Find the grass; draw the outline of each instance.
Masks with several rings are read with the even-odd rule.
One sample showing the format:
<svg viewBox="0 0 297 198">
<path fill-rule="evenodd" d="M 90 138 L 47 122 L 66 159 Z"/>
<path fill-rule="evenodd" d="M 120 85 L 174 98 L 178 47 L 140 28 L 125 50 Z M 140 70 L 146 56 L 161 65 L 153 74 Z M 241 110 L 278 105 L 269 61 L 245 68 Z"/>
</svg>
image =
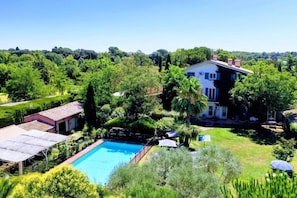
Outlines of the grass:
<svg viewBox="0 0 297 198">
<path fill-rule="evenodd" d="M 152 155 L 156 152 L 158 152 L 156 151 L 160 148 L 157 146 L 153 146 L 144 156 L 138 163 L 138 165 L 141 165 L 139 166 L 143 165 L 143 163 L 147 162 Z"/>
<path fill-rule="evenodd" d="M 254 134 L 241 134 L 232 132 L 232 130 L 228 128 L 214 128 L 201 132 L 202 136 L 207 134 L 211 136 L 211 142 L 202 143 L 197 141 L 191 141 L 191 147 L 196 148 L 202 147 L 211 144 L 215 144 L 220 146 L 229 148 L 232 152 L 239 160 L 242 166 L 242 173 L 239 178 L 245 180 L 252 178 L 262 178 L 267 172 L 271 170 L 269 165 L 271 161 L 275 159 L 272 155 L 273 145 L 274 140 L 268 134 L 267 136 L 269 140 L 264 140 L 263 135 L 261 140 L 256 138 Z M 291 164 L 297 168 L 297 160 L 295 156 Z"/>
</svg>

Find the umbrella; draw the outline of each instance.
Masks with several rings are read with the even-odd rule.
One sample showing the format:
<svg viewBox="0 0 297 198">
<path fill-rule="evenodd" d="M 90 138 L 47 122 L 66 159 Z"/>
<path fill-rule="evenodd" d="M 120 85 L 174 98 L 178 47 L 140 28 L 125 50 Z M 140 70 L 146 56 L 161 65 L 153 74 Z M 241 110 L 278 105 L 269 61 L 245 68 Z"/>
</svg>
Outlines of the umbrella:
<svg viewBox="0 0 297 198">
<path fill-rule="evenodd" d="M 177 147 L 176 142 L 174 140 L 166 139 L 162 139 L 164 140 L 159 140 L 159 146 L 172 147 Z"/>
<path fill-rule="evenodd" d="M 177 132 L 173 131 L 169 132 L 167 132 L 166 135 L 167 138 L 175 138 L 179 136 Z"/>
<path fill-rule="evenodd" d="M 293 166 L 289 163 L 285 161 L 281 160 L 274 160 L 272 161 L 271 161 L 270 165 L 272 168 L 273 169 L 285 171 L 293 171 Z"/>
</svg>

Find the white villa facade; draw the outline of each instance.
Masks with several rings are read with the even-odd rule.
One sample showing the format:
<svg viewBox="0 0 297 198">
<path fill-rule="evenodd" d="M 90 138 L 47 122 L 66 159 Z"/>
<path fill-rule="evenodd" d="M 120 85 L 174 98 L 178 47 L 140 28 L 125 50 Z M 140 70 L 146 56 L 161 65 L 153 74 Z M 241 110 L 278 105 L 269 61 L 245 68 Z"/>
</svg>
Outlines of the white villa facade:
<svg viewBox="0 0 297 198">
<path fill-rule="evenodd" d="M 240 67 L 240 60 L 238 59 L 235 60 L 235 65 L 232 64 L 233 60 L 228 58 L 228 63 L 223 62 L 216 59 L 215 55 L 212 60 L 192 65 L 186 68 L 185 72 L 188 77 L 192 76 L 198 79 L 202 86 L 202 91 L 208 98 L 208 107 L 205 111 L 201 113 L 201 117 L 205 118 L 209 118 L 228 119 L 228 113 L 232 107 L 230 99 L 229 90 L 233 88 L 235 83 L 236 79 L 240 80 L 245 75 L 252 73 L 252 71 L 245 69 Z M 235 113 L 231 113 L 232 115 Z"/>
</svg>

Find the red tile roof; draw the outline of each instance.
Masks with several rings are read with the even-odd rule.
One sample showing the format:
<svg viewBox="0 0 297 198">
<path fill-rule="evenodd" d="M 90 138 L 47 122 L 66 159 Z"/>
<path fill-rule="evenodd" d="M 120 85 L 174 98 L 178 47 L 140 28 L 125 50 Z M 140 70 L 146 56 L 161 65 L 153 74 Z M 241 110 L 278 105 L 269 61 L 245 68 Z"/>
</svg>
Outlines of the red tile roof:
<svg viewBox="0 0 297 198">
<path fill-rule="evenodd" d="M 54 108 L 44 111 L 37 113 L 52 120 L 57 121 L 70 117 L 74 115 L 76 115 L 82 112 L 83 111 L 83 107 L 82 104 L 76 101 L 59 107 Z"/>
</svg>

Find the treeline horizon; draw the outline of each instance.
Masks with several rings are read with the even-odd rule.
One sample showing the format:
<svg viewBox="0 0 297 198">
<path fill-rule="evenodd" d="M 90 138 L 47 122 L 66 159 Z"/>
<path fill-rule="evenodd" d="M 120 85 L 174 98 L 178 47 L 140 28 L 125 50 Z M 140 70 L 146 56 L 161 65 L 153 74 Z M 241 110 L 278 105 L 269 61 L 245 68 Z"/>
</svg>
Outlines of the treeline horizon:
<svg viewBox="0 0 297 198">
<path fill-rule="evenodd" d="M 102 52 L 98 52 L 94 50 L 80 48 L 76 49 L 72 49 L 67 47 L 61 47 L 54 46 L 51 50 L 41 49 L 34 50 L 28 49 L 20 49 L 19 47 L 6 49 L 0 49 L 0 51 L 7 51 L 13 54 L 20 56 L 27 53 L 41 52 L 45 54 L 50 52 L 59 54 L 65 56 L 72 55 L 74 59 L 78 60 L 81 58 L 96 59 L 98 55 L 107 53 L 111 53 L 117 51 L 121 51 L 124 55 L 128 56 L 135 53 L 141 53 L 151 57 L 157 53 L 163 55 L 170 53 L 174 53 L 176 51 L 193 49 L 203 47 L 205 46 L 190 48 L 178 48 L 177 50 L 173 51 L 166 50 L 165 48 L 158 49 L 150 53 L 145 53 L 140 50 L 127 52 L 122 50 L 115 46 L 110 46 L 107 51 Z M 234 50 L 230 51 L 220 48 L 216 50 L 209 48 L 213 55 L 217 51 L 225 51 L 230 53 L 234 55 L 242 60 L 263 59 L 269 59 L 276 60 L 280 58 L 286 57 L 289 55 L 297 58 L 297 51 L 282 51 L 284 52 L 279 51 L 265 52 L 267 51 L 259 52 L 248 51 Z M 204 47 L 207 48 L 209 47 Z"/>
<path fill-rule="evenodd" d="M 189 49 L 178 49 L 174 52 L 170 52 L 165 49 L 159 49 L 148 55 L 140 51 L 134 52 L 126 52 L 121 50 L 117 47 L 109 47 L 107 52 L 98 53 L 93 50 L 80 49 L 74 50 L 62 47 L 54 47 L 51 51 L 47 50 L 36 50 L 20 49 L 18 48 L 5 50 L 0 50 L 0 92 L 8 94 L 11 101 L 20 101 L 40 98 L 51 95 L 76 92 L 83 99 L 88 82 L 93 80 L 97 82 L 102 82 L 102 90 L 97 93 L 107 92 L 110 99 L 110 94 L 114 92 L 121 91 L 119 87 L 120 81 L 124 80 L 125 76 L 140 68 L 155 66 L 150 69 L 156 70 L 155 76 L 161 76 L 172 65 L 182 68 L 205 61 L 211 60 L 213 53 L 217 55 L 218 60 L 226 62 L 228 58 L 234 59 L 238 58 L 242 60 L 242 67 L 248 68 L 254 65 L 260 60 L 265 60 L 268 64 L 272 64 L 280 71 L 289 71 L 297 75 L 297 52 L 277 53 L 265 53 L 231 52 L 221 49 L 215 50 L 205 47 L 196 47 Z M 106 87 L 110 82 L 113 86 Z M 98 96 L 99 100 L 103 100 Z"/>
</svg>

